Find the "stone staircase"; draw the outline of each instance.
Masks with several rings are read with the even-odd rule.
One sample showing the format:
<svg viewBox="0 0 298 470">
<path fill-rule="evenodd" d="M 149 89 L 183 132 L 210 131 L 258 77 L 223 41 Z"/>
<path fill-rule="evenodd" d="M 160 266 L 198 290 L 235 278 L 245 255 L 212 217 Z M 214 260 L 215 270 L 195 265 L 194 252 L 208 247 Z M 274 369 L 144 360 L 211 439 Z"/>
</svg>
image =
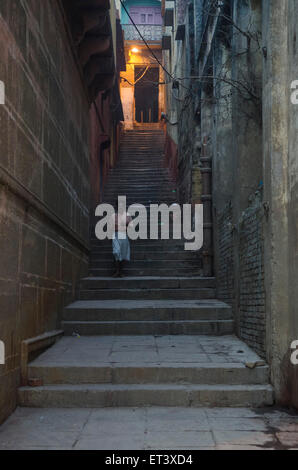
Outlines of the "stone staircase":
<svg viewBox="0 0 298 470">
<path fill-rule="evenodd" d="M 269 370 L 267 365 L 250 369 L 246 367 L 246 362 L 256 362 L 261 359 L 233 335 L 234 327 L 231 307 L 216 299 L 216 282 L 214 278 L 203 278 L 200 253 L 184 251 L 184 241 L 150 240 L 132 242 L 132 261 L 124 269 L 125 278 L 112 278 L 113 266 L 111 242 L 99 242 L 94 236 L 91 241 L 92 249 L 89 277 L 81 280 L 78 300 L 65 308 L 63 322 L 65 337 L 29 365 L 29 377 L 42 379 L 41 387 L 23 387 L 19 389 L 19 403 L 24 406 L 53 407 L 151 406 L 261 406 L 273 404 L 272 388 L 268 383 Z M 128 203 L 141 203 L 148 207 L 149 203 L 176 202 L 176 192 L 162 163 L 163 133 L 159 130 L 139 127 L 137 131 L 126 131 L 122 139 L 121 154 L 117 167 L 111 170 L 105 192 L 105 202 L 113 203 L 118 195 L 126 195 Z"/>
</svg>

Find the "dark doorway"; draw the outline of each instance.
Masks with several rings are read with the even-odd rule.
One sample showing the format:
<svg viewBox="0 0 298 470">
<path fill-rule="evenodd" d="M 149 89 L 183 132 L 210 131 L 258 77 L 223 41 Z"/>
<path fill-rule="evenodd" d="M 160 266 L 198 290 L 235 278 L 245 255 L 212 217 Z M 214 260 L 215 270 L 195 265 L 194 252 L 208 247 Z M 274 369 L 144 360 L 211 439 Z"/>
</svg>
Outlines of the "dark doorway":
<svg viewBox="0 0 298 470">
<path fill-rule="evenodd" d="M 146 67 L 135 67 L 135 120 L 140 123 L 142 122 L 147 123 L 159 121 L 158 115 L 159 101 L 159 67 L 149 67 L 146 71 Z"/>
</svg>

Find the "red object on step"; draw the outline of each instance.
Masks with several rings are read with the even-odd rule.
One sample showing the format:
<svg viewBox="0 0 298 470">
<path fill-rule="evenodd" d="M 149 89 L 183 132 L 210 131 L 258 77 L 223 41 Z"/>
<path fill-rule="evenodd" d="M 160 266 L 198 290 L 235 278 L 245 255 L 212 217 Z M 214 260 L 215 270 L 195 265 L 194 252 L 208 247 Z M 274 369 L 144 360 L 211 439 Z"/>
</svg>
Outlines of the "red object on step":
<svg viewBox="0 0 298 470">
<path fill-rule="evenodd" d="M 40 378 L 29 378 L 28 381 L 28 386 L 33 387 L 38 387 L 43 386 L 43 380 Z"/>
</svg>

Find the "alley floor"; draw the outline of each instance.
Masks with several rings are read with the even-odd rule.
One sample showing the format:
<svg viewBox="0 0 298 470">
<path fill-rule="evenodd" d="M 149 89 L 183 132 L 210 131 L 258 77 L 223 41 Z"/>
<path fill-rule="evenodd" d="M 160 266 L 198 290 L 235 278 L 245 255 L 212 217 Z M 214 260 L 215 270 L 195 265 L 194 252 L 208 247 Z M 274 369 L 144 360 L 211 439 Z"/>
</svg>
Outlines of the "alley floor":
<svg viewBox="0 0 298 470">
<path fill-rule="evenodd" d="M 240 408 L 219 408 L 146 407 L 142 408 L 69 409 L 48 409 L 18 408 L 0 429 L 0 450 L 147 450 L 258 450 L 298 450 L 298 416 L 275 408 L 256 409 Z"/>
<path fill-rule="evenodd" d="M 208 365 L 217 364 L 242 364 L 260 361 L 260 357 L 243 342 L 233 335 L 226 335 L 221 337 L 215 336 L 191 335 L 187 336 L 181 335 L 153 335 L 131 336 L 100 336 L 64 337 L 51 348 L 46 351 L 31 363 L 31 368 L 69 366 L 75 365 L 76 367 L 107 366 L 132 364 L 151 364 L 155 365 L 178 364 L 186 366 L 190 364 L 196 364 L 200 363 Z"/>
<path fill-rule="evenodd" d="M 260 359 L 249 347 L 233 335 L 220 337 L 210 336 L 147 336 L 65 337 L 29 364 L 30 377 L 43 377 L 47 387 L 32 387 L 34 408 L 29 405 L 17 408 L 15 412 L 0 428 L 0 450 L 36 449 L 111 450 L 156 450 L 179 449 L 188 450 L 205 449 L 209 450 L 238 449 L 298 449 L 298 415 L 272 407 L 213 407 L 204 405 L 200 407 L 179 405 L 171 406 L 178 397 L 171 388 L 171 384 L 165 384 L 166 398 L 162 397 L 162 390 L 158 388 L 154 406 L 130 406 L 130 394 L 136 380 L 141 384 L 139 394 L 152 397 L 146 388 L 149 379 L 151 388 L 158 387 L 159 379 L 175 378 L 174 388 L 192 387 L 191 381 L 199 385 L 202 379 L 208 384 L 219 381 L 238 382 L 244 374 L 248 383 L 262 382 L 268 367 L 262 365 L 251 368 L 246 366 L 258 363 Z M 113 406 L 92 406 L 93 387 L 104 387 L 107 383 L 106 397 Z M 112 390 L 126 379 L 124 399 L 128 406 L 115 406 Z M 72 396 L 68 394 L 73 386 L 77 397 L 79 388 L 84 390 L 79 406 L 71 404 Z M 59 408 L 48 403 L 59 403 Z M 59 394 L 51 397 L 60 390 Z"/>
</svg>

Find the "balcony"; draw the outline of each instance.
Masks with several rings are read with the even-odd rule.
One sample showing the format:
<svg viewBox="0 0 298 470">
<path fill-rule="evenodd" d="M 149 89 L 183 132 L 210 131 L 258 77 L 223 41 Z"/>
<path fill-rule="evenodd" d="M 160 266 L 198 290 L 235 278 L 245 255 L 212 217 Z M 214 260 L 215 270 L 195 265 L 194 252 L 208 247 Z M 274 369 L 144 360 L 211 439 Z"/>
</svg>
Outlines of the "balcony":
<svg viewBox="0 0 298 470">
<path fill-rule="evenodd" d="M 147 25 L 137 25 L 138 29 L 146 41 L 160 42 L 162 38 L 162 25 L 151 25 L 145 24 Z M 135 28 L 133 24 L 122 24 L 122 28 L 124 32 L 124 36 L 125 40 L 132 41 L 141 40 L 140 36 Z"/>
</svg>

